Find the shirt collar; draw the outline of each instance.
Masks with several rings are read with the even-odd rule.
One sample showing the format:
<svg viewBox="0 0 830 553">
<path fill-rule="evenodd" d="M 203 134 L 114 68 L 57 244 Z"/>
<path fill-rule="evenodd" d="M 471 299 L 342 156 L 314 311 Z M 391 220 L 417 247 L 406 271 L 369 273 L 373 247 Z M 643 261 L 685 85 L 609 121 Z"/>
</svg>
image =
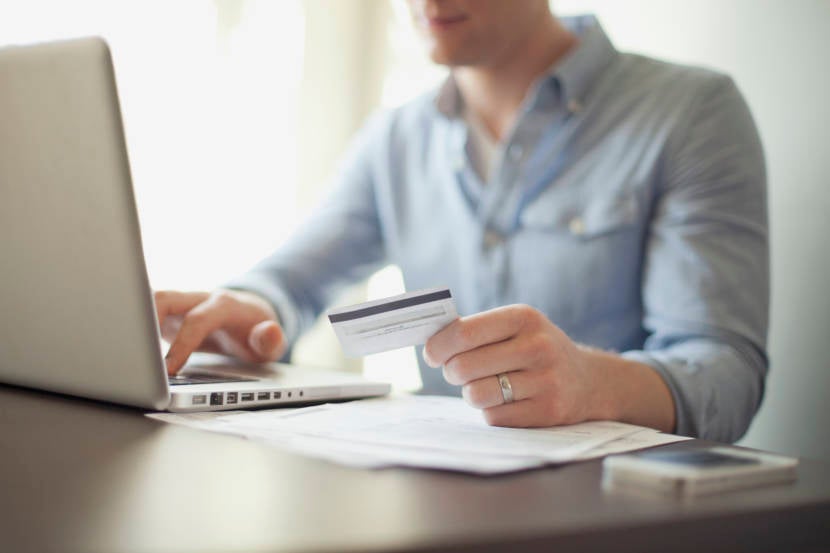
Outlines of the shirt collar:
<svg viewBox="0 0 830 553">
<path fill-rule="evenodd" d="M 570 106 L 581 106 L 591 87 L 601 73 L 616 57 L 618 53 L 595 16 L 591 15 L 576 16 L 559 18 L 562 24 L 580 38 L 576 48 L 555 64 L 544 73 L 532 88 L 538 100 L 540 90 L 548 83 L 558 88 L 563 104 Z M 441 114 L 449 118 L 461 117 L 462 100 L 452 72 L 438 89 L 434 99 L 434 105 Z"/>
<path fill-rule="evenodd" d="M 591 88 L 603 71 L 617 56 L 617 52 L 595 16 L 590 15 L 561 18 L 562 23 L 579 37 L 579 42 L 576 48 L 551 68 L 547 78 L 556 80 L 561 88 L 563 102 L 567 105 L 574 103 L 583 104 Z"/>
</svg>

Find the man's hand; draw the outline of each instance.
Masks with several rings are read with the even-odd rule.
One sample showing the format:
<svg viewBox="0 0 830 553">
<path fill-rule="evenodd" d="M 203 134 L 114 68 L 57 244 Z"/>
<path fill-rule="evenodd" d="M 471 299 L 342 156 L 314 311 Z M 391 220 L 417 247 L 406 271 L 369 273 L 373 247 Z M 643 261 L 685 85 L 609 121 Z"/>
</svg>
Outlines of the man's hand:
<svg viewBox="0 0 830 553">
<path fill-rule="evenodd" d="M 211 292 L 191 292 L 161 291 L 155 292 L 155 302 L 162 335 L 171 345 L 166 357 L 168 374 L 175 375 L 194 351 L 203 351 L 230 355 L 249 362 L 264 362 L 278 360 L 286 350 L 286 343 L 275 312 L 267 301 L 254 293 L 226 290 Z"/>
<path fill-rule="evenodd" d="M 424 359 L 432 367 L 444 366 L 444 377 L 449 383 L 462 386 L 463 397 L 473 406 L 482 409 L 486 420 L 490 425 L 518 427 L 544 427 L 576 423 L 589 420 L 620 420 L 670 431 L 674 428 L 674 406 L 669 389 L 658 374 L 649 366 L 611 354 L 579 346 L 540 312 L 526 305 L 512 305 L 458 319 L 431 337 L 424 347 Z M 506 372 L 512 388 L 513 402 L 505 403 L 497 376 Z"/>
</svg>

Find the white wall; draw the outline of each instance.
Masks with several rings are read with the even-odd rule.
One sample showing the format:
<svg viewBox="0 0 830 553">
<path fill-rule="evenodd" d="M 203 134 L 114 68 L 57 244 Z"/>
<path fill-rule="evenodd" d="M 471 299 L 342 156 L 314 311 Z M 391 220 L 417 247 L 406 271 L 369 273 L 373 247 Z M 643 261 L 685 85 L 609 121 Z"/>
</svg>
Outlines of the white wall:
<svg viewBox="0 0 830 553">
<path fill-rule="evenodd" d="M 772 259 L 772 316 L 769 347 L 772 362 L 764 405 L 742 444 L 812 457 L 830 458 L 830 244 L 830 58 L 830 0 L 625 0 L 556 0 L 552 3 L 557 14 L 596 12 L 618 49 L 643 53 L 665 59 L 717 68 L 732 75 L 750 103 L 765 146 L 769 173 Z"/>
</svg>

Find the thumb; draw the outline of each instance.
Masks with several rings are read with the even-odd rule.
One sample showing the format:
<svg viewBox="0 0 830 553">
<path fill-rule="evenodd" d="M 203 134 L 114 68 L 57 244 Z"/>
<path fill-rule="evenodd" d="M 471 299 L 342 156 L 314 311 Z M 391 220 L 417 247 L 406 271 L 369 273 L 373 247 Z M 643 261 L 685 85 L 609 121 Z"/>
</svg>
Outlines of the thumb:
<svg viewBox="0 0 830 553">
<path fill-rule="evenodd" d="M 279 325 L 270 319 L 259 323 L 252 328 L 249 334 L 248 341 L 251 349 L 262 361 L 275 361 L 281 356 L 283 349 L 283 333 Z"/>
</svg>

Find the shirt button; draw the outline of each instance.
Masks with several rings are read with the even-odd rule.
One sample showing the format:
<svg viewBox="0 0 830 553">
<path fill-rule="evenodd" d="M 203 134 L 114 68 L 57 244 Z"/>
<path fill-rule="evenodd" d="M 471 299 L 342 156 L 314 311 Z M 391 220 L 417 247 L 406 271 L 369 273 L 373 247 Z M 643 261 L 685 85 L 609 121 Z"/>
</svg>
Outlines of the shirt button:
<svg viewBox="0 0 830 553">
<path fill-rule="evenodd" d="M 585 230 L 585 226 L 584 221 L 581 217 L 577 216 L 571 218 L 568 224 L 569 231 L 574 235 L 578 236 L 584 234 Z"/>
<path fill-rule="evenodd" d="M 502 243 L 504 239 L 500 234 L 491 230 L 485 231 L 484 240 L 484 246 L 488 249 L 495 247 Z"/>
<path fill-rule="evenodd" d="M 509 147 L 508 151 L 508 155 L 511 160 L 515 161 L 519 161 L 523 155 L 524 151 L 523 147 L 519 144 L 514 144 Z"/>
<path fill-rule="evenodd" d="M 582 111 L 583 107 L 582 103 L 576 99 L 572 99 L 568 102 L 567 107 L 568 111 L 572 113 L 578 113 Z"/>
<path fill-rule="evenodd" d="M 459 172 L 464 170 L 466 166 L 466 161 L 463 157 L 459 157 L 455 159 L 453 163 L 453 167 L 455 171 Z"/>
</svg>

